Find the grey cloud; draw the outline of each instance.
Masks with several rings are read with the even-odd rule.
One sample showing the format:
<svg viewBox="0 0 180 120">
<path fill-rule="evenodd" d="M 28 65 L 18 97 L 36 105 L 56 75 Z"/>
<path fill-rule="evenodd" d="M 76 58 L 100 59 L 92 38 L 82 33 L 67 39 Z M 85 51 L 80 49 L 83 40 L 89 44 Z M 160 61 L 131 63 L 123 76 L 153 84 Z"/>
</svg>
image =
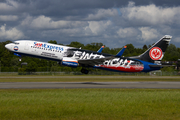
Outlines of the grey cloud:
<svg viewBox="0 0 180 120">
<path fill-rule="evenodd" d="M 174 0 L 169 1 L 159 0 L 146 0 L 132 0 L 130 1 L 122 0 L 56 0 L 1 0 L 0 5 L 0 41 L 8 39 L 12 40 L 19 39 L 33 39 L 41 41 L 57 40 L 59 43 L 68 44 L 73 41 L 77 41 L 85 44 L 93 42 L 101 42 L 110 47 L 121 47 L 126 44 L 132 43 L 135 47 L 142 47 L 144 43 L 148 45 L 155 42 L 163 36 L 163 35 L 168 34 L 172 35 L 175 41 L 171 41 L 180 47 L 178 40 L 180 38 L 179 31 L 180 33 L 179 24 L 180 16 L 178 12 L 180 8 L 179 6 L 180 1 Z"/>
</svg>

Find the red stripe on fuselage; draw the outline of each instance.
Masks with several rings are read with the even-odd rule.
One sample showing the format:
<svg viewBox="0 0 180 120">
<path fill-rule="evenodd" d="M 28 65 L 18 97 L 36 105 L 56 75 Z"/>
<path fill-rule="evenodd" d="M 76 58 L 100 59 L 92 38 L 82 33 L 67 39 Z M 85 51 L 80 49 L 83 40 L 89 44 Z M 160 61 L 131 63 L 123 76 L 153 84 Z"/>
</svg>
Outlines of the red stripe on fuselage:
<svg viewBox="0 0 180 120">
<path fill-rule="evenodd" d="M 127 72 L 139 72 L 143 70 L 145 68 L 143 66 L 131 65 L 129 67 L 123 66 L 125 67 L 119 66 L 118 67 L 107 65 L 100 65 L 99 67 L 105 68 L 118 71 Z"/>
</svg>

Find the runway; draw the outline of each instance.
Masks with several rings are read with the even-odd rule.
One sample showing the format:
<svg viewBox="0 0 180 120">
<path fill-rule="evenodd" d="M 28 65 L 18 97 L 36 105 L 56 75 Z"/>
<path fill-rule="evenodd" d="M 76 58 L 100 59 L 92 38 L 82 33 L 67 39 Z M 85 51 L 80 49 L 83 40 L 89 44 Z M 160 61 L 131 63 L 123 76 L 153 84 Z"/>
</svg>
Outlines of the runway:
<svg viewBox="0 0 180 120">
<path fill-rule="evenodd" d="M 1 76 L 0 79 L 3 78 L 73 78 L 71 79 L 76 78 L 93 78 L 91 79 L 98 78 L 170 78 L 168 79 L 175 78 L 180 78 L 180 76 L 3 76 L 5 77 Z"/>
<path fill-rule="evenodd" d="M 90 88 L 118 88 L 137 89 L 135 88 L 140 89 L 180 89 L 180 82 L 1 82 L 0 85 L 0 89 L 67 89 Z"/>
</svg>

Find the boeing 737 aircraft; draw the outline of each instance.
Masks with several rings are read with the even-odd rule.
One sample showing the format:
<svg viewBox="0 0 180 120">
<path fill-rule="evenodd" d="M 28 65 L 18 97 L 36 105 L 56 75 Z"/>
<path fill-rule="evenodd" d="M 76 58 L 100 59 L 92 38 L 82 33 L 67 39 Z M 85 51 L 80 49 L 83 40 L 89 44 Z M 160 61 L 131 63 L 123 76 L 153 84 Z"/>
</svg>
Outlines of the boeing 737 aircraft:
<svg viewBox="0 0 180 120">
<path fill-rule="evenodd" d="M 138 56 L 128 57 L 122 57 L 122 55 L 126 47 L 126 45 L 117 55 L 113 55 L 102 53 L 101 52 L 103 48 L 103 47 L 98 50 L 97 52 L 70 47 L 61 45 L 57 45 L 38 41 L 26 40 L 20 40 L 13 42 L 15 43 L 10 43 L 4 46 L 9 50 L 15 53 L 15 55 L 19 56 L 24 55 L 40 58 L 52 60 L 57 61 L 62 65 L 63 65 L 71 67 L 76 67 L 81 66 L 82 68 L 81 72 L 85 74 L 88 74 L 88 70 L 85 68 L 89 67 L 108 70 L 112 71 L 123 72 L 147 72 L 160 69 L 164 66 L 160 63 L 164 55 L 166 49 L 172 37 L 168 35 L 165 35 L 151 47 L 146 51 L 142 54 Z"/>
</svg>

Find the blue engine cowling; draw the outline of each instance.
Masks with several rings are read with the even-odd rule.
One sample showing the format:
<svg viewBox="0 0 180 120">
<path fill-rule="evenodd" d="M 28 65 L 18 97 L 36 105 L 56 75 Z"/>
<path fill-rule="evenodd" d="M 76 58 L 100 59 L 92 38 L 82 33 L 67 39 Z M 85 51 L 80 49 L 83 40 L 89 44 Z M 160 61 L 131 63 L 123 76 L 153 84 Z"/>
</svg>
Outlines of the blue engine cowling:
<svg viewBox="0 0 180 120">
<path fill-rule="evenodd" d="M 16 53 L 13 54 L 19 57 L 21 57 L 21 55 Z"/>
</svg>

